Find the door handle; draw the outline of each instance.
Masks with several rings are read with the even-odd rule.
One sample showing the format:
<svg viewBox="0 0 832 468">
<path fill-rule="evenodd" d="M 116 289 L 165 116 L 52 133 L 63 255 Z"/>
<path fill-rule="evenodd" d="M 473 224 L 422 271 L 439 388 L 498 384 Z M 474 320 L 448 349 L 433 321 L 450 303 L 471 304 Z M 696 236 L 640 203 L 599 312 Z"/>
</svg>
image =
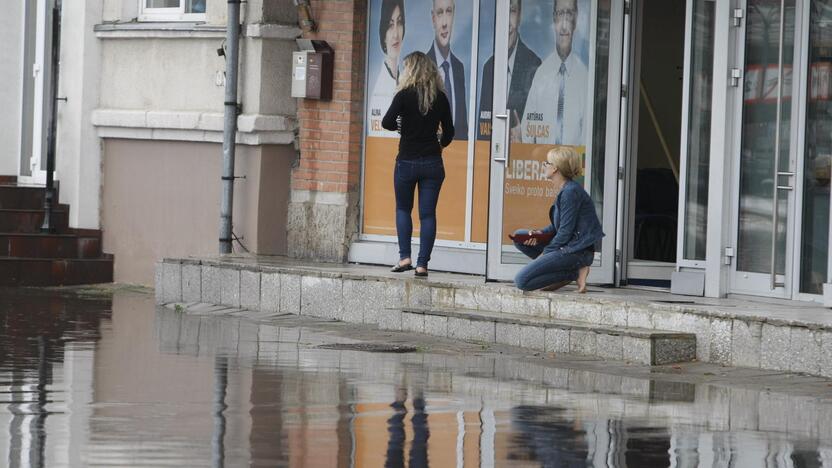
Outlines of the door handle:
<svg viewBox="0 0 832 468">
<path fill-rule="evenodd" d="M 508 119 L 508 115 L 506 114 L 495 114 L 495 118 L 506 120 Z"/>
</svg>

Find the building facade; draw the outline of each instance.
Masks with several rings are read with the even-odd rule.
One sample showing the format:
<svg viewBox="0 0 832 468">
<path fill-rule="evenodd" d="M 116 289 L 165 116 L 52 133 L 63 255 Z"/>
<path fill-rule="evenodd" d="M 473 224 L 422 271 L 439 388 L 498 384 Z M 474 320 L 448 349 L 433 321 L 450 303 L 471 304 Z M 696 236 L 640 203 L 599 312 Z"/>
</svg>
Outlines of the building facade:
<svg viewBox="0 0 832 468">
<path fill-rule="evenodd" d="M 591 283 L 668 288 L 684 294 L 718 297 L 734 294 L 829 302 L 830 119 L 824 107 L 832 95 L 832 2 L 825 0 L 431 0 L 311 0 L 317 32 L 300 32 L 294 2 L 254 0 L 244 4 L 237 176 L 235 192 L 235 233 L 250 252 L 332 261 L 389 264 L 397 260 L 392 183 L 397 138 L 378 125 L 393 93 L 402 57 L 416 50 L 435 58 L 451 93 L 457 138 L 443 154 L 447 176 L 438 207 L 439 228 L 431 268 L 483 275 L 490 280 L 510 280 L 525 260 L 506 238 L 514 228 L 543 226 L 553 193 L 539 174 L 547 150 L 558 145 L 573 146 L 585 156 L 581 182 L 593 198 L 606 235 L 597 247 Z M 160 257 L 214 254 L 217 243 L 224 62 L 214 51 L 224 43 L 225 1 L 108 0 L 64 3 L 60 85 L 58 163 L 62 199 L 74 205 L 72 226 L 104 229 L 105 250 L 116 255 L 116 281 L 150 282 L 153 262 Z M 46 52 L 48 24 L 39 11 L 48 1 L 28 2 L 2 30 L 17 47 L 0 58 L 5 67 L 20 69 L 11 90 L 0 91 L 2 103 L 19 110 L 3 127 L 2 171 L 38 183 L 37 155 L 42 135 L 43 81 L 28 72 Z M 298 37 L 328 41 L 336 53 L 332 100 L 290 99 L 291 55 Z"/>
<path fill-rule="evenodd" d="M 553 193 L 540 174 L 547 150 L 558 145 L 572 146 L 584 155 L 584 173 L 580 181 L 592 196 L 607 235 L 597 247 L 591 282 L 669 288 L 678 293 L 716 297 L 737 294 L 816 301 L 829 303 L 829 119 L 823 109 L 828 97 L 831 4 L 825 1 L 732 0 L 645 0 L 622 2 L 599 0 L 409 1 L 402 3 L 374 0 L 367 5 L 365 136 L 362 155 L 358 237 L 350 246 L 350 261 L 388 263 L 396 259 L 391 176 L 397 135 L 384 132 L 377 123 L 389 99 L 383 86 L 407 52 L 445 49 L 462 64 L 445 83 L 453 89 L 456 125 L 464 133 L 443 153 L 447 176 L 438 208 L 439 231 L 432 267 L 485 275 L 492 280 L 510 280 L 526 260 L 512 246 L 506 235 L 518 228 L 545 226 Z M 384 45 L 391 38 L 402 41 L 397 58 Z M 401 7 L 403 27 L 394 29 Z M 437 65 L 450 56 L 436 53 Z"/>
<path fill-rule="evenodd" d="M 216 50 L 224 48 L 227 1 L 98 0 L 62 3 L 57 143 L 56 178 L 60 183 L 60 202 L 72 206 L 70 227 L 102 230 L 104 251 L 115 255 L 115 281 L 152 284 L 154 261 L 165 256 L 209 255 L 217 253 L 223 123 L 223 107 L 226 64 Z M 289 62 L 299 30 L 292 2 L 257 1 L 245 3 L 239 91 L 240 113 L 238 124 L 234 219 L 235 251 L 285 255 L 289 174 L 298 157 L 295 149 L 296 103 L 289 96 Z M 3 32 L 14 46 L 3 51 L 2 61 L 14 81 L 1 98 L 7 109 L 17 109 L 1 117 L 10 123 L 4 132 L 0 166 L 3 175 L 17 175 L 19 183 L 43 183 L 48 105 L 49 59 L 53 42 L 51 36 L 53 0 L 31 0 L 5 18 Z"/>
</svg>

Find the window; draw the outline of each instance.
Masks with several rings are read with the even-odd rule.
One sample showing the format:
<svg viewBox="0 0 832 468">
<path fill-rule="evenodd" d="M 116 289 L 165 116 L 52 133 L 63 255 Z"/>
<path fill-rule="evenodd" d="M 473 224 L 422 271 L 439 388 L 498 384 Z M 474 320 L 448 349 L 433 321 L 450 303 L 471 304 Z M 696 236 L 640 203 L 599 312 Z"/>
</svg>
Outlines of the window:
<svg viewBox="0 0 832 468">
<path fill-rule="evenodd" d="M 204 21 L 206 8 L 206 0 L 140 0 L 140 21 Z"/>
</svg>

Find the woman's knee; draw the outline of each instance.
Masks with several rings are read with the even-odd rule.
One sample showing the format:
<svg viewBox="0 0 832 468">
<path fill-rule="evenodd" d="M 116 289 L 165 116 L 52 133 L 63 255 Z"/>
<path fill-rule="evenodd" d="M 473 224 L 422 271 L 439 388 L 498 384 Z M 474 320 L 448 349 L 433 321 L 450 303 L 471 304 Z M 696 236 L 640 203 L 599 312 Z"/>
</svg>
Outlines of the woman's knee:
<svg viewBox="0 0 832 468">
<path fill-rule="evenodd" d="M 430 220 L 436 218 L 436 211 L 435 207 L 430 208 L 428 207 L 421 207 L 419 210 L 419 218 L 422 220 Z"/>
<path fill-rule="evenodd" d="M 519 271 L 514 278 L 514 282 L 517 288 L 524 291 L 528 291 L 532 289 L 529 285 L 531 278 L 532 277 L 523 270 Z"/>
</svg>

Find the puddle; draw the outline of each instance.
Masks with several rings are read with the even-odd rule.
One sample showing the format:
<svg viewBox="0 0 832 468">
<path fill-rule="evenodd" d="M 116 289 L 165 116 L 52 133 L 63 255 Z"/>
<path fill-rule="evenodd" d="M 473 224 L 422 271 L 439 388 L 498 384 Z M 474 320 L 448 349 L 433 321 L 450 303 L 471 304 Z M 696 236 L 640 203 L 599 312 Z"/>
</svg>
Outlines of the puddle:
<svg viewBox="0 0 832 468">
<path fill-rule="evenodd" d="M 116 466 L 177 466 L 466 467 L 470 466 L 635 467 L 832 467 L 832 402 L 826 397 L 793 397 L 778 393 L 711 385 L 667 382 L 539 365 L 487 350 L 432 341 L 404 343 L 402 335 L 368 331 L 346 325 L 313 323 L 292 316 L 258 320 L 235 317 L 195 316 L 154 306 L 151 295 L 125 291 L 111 297 L 75 297 L 57 292 L 1 290 L 0 299 L 0 461 L 9 467 Z"/>
</svg>

